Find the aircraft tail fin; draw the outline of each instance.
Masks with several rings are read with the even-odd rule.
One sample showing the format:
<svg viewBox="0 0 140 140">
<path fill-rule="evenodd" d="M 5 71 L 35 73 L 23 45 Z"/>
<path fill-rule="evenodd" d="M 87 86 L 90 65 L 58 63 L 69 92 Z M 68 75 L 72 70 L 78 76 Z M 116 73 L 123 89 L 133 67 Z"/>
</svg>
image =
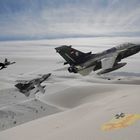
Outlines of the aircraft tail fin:
<svg viewBox="0 0 140 140">
<path fill-rule="evenodd" d="M 64 64 L 68 64 L 73 65 L 78 64 L 83 62 L 81 61 L 84 61 L 83 57 L 84 59 L 85 57 L 90 55 L 91 53 L 92 52 L 86 53 L 84 53 L 80 51 L 73 48 L 71 47 L 73 46 L 68 46 L 65 45 L 55 48 L 56 50 L 66 61 Z"/>
</svg>

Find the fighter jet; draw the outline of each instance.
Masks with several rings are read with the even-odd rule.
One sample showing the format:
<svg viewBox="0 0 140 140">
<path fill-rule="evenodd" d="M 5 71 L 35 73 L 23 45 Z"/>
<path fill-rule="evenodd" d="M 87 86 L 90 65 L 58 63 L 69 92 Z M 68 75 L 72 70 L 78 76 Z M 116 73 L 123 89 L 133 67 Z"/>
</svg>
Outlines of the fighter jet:
<svg viewBox="0 0 140 140">
<path fill-rule="evenodd" d="M 115 117 L 117 119 L 125 117 L 125 113 L 118 113 L 120 114 L 116 114 Z"/>
<path fill-rule="evenodd" d="M 8 67 L 6 66 L 13 64 L 17 62 L 11 62 L 7 60 L 9 59 L 5 58 L 5 61 L 2 63 L 0 63 L 0 70 L 6 68 Z"/>
<path fill-rule="evenodd" d="M 15 86 L 17 89 L 18 87 L 18 90 L 22 93 L 27 97 L 28 97 L 33 89 L 35 89 L 34 94 L 35 94 L 40 91 L 41 93 L 45 93 L 45 88 L 44 90 L 45 86 L 42 86 L 41 83 L 48 79 L 51 75 L 51 73 L 47 73 L 49 74 L 44 74 L 44 75 L 40 77 L 42 78 L 37 78 L 30 80 L 20 80 L 16 82 L 18 82 Z"/>
<path fill-rule="evenodd" d="M 65 64 L 64 65 L 68 64 L 71 66 L 67 68 L 70 73 L 79 73 L 84 76 L 89 74 L 93 71 L 101 70 L 97 73 L 97 74 L 101 75 L 118 69 L 126 65 L 128 63 L 122 62 L 124 63 L 120 63 L 121 60 L 137 53 L 140 51 L 140 44 L 125 43 L 120 45 L 96 54 L 92 54 L 92 52 L 85 53 L 75 49 L 70 46 L 65 45 L 55 48 L 58 53 L 67 61 L 63 63 Z"/>
</svg>

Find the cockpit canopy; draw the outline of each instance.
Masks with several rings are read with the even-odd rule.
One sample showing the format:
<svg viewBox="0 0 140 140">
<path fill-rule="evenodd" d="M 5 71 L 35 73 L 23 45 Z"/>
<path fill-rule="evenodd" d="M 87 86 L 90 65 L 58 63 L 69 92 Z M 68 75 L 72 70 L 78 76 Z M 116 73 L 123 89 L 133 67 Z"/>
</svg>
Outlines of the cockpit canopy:
<svg viewBox="0 0 140 140">
<path fill-rule="evenodd" d="M 116 48 L 123 49 L 127 47 L 130 47 L 136 45 L 132 43 L 122 43 L 124 44 L 120 44 L 119 46 L 116 46 Z"/>
<path fill-rule="evenodd" d="M 116 47 L 113 47 L 113 48 L 106 50 L 103 52 L 104 54 L 108 53 L 112 53 L 116 51 Z"/>
</svg>

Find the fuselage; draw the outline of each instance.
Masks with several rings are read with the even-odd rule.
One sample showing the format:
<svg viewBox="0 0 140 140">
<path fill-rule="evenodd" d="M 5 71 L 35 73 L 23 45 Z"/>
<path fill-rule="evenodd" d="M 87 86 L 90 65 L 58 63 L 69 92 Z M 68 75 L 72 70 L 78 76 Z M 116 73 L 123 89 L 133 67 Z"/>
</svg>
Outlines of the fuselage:
<svg viewBox="0 0 140 140">
<path fill-rule="evenodd" d="M 48 77 L 52 74 L 50 73 L 49 74 L 45 74 L 40 78 L 38 78 L 25 82 L 23 80 L 23 84 L 21 81 L 21 83 L 17 83 L 15 86 L 21 91 L 19 92 L 23 92 L 24 93 L 29 91 L 35 88 L 35 86 L 42 86 L 40 84 L 46 80 L 47 78 L 48 80 Z"/>
<path fill-rule="evenodd" d="M 104 51 L 99 53 L 93 54 L 91 52 L 87 53 L 85 53 L 74 48 L 72 48 L 72 46 L 63 45 L 59 47 L 55 48 L 57 53 L 59 53 L 65 60 L 64 65 L 68 64 L 71 66 L 67 68 L 70 73 L 78 73 L 84 76 L 89 74 L 90 72 L 95 71 L 101 69 L 101 71 L 96 74 L 104 74 L 118 69 L 126 65 L 126 62 L 120 63 L 121 60 L 137 53 L 140 51 L 140 44 L 125 43 L 120 45 Z"/>
<path fill-rule="evenodd" d="M 101 60 L 105 59 L 106 58 L 111 57 L 115 54 L 117 54 L 116 63 L 121 61 L 121 60 L 137 53 L 140 51 L 140 45 L 136 44 L 126 43 L 128 44 L 123 44 L 119 46 L 114 47 L 110 49 L 108 49 L 102 52 L 94 54 L 91 55 L 86 58 L 84 63 L 80 64 L 80 66 L 83 66 L 85 68 L 90 67 L 94 65 L 95 65 L 95 68 L 93 70 L 95 71 L 101 69 Z"/>
</svg>

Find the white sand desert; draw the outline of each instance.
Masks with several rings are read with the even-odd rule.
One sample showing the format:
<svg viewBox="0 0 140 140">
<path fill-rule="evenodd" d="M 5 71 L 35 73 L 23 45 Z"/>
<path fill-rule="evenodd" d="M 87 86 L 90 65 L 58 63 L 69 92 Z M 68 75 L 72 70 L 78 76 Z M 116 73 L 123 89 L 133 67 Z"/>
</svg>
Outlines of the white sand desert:
<svg viewBox="0 0 140 140">
<path fill-rule="evenodd" d="M 65 66 L 63 66 L 63 59 L 55 52 L 54 47 L 61 44 L 75 44 L 74 47 L 87 52 L 90 51 L 100 51 L 113 46 L 129 40 L 135 42 L 139 40 L 139 38 L 130 40 L 131 39 L 114 39 L 110 42 L 107 40 L 103 39 L 100 47 L 100 41 L 87 40 L 88 45 L 82 40 L 82 45 L 78 44 L 78 40 L 71 39 L 71 41 L 65 40 L 58 40 L 54 42 L 52 40 L 48 41 L 34 41 L 0 42 L 0 52 L 1 62 L 6 57 L 16 62 L 16 64 L 12 65 L 7 68 L 0 71 L 0 140 L 74 140 L 140 140 L 140 73 L 140 54 L 135 55 L 123 61 L 129 64 L 115 72 L 101 76 L 97 76 L 94 72 L 87 76 L 83 77 L 77 74 L 69 74 Z M 26 97 L 17 90 L 14 86 L 16 80 L 21 79 L 30 79 L 39 76 L 39 74 L 44 74 L 52 72 L 52 76 L 44 83 L 46 86 L 46 90 L 45 94 L 38 93 L 37 95 L 31 95 L 30 97 Z M 115 115 L 119 113 L 123 113 L 126 115 L 122 118 L 116 119 Z M 95 41 L 96 46 L 93 45 Z"/>
</svg>

